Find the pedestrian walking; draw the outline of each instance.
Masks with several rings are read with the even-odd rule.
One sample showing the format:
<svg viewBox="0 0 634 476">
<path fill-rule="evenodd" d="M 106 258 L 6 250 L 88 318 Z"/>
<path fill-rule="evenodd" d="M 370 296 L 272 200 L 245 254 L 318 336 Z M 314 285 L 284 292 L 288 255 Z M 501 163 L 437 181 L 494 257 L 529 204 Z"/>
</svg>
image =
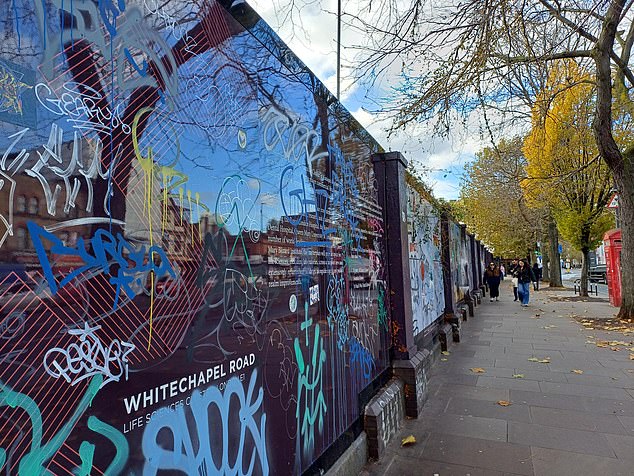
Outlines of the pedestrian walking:
<svg viewBox="0 0 634 476">
<path fill-rule="evenodd" d="M 499 289 L 501 278 L 501 273 L 499 268 L 492 262 L 491 262 L 485 271 L 484 276 L 484 280 L 488 285 L 490 292 L 490 302 L 499 301 Z"/>
<path fill-rule="evenodd" d="M 521 259 L 518 263 L 517 271 L 516 271 L 518 282 L 518 296 L 521 301 L 521 305 L 524 307 L 528 306 L 530 294 L 530 283 L 535 280 L 532 269 L 525 260 Z"/>
<path fill-rule="evenodd" d="M 535 280 L 533 284 L 533 286 L 535 291 L 539 291 L 539 283 L 542 278 L 542 270 L 539 266 L 537 262 L 535 262 L 532 269 L 534 276 Z"/>
<path fill-rule="evenodd" d="M 502 263 L 501 262 L 499 267 L 501 278 L 503 280 L 506 274 L 506 270 L 504 264 Z"/>
<path fill-rule="evenodd" d="M 508 274 L 511 276 L 512 280 L 513 289 L 514 297 L 514 301 L 518 301 L 518 282 L 517 275 L 518 261 L 517 259 L 513 259 L 509 267 Z"/>
</svg>

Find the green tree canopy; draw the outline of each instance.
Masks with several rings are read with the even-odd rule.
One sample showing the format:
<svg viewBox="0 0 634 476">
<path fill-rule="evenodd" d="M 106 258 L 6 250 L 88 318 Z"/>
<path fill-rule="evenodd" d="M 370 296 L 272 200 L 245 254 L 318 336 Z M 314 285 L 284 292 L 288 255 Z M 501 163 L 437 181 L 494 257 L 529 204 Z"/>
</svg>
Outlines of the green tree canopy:
<svg viewBox="0 0 634 476">
<path fill-rule="evenodd" d="M 528 249 L 532 249 L 537 233 L 541 226 L 541 217 L 539 211 L 527 207 L 519 181 L 524 174 L 525 159 L 522 153 L 522 141 L 520 137 L 509 140 L 502 140 L 496 147 L 486 148 L 477 154 L 475 160 L 465 166 L 465 171 L 459 199 L 455 205 L 470 231 L 474 232 L 478 238 L 494 249 L 495 254 L 507 257 L 524 255 Z"/>
</svg>

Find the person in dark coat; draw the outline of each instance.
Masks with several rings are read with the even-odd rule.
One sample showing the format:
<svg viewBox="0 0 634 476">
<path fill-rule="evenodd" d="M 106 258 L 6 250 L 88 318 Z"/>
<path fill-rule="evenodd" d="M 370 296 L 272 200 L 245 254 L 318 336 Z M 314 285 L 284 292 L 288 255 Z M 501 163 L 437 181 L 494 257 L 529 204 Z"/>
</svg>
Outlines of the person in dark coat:
<svg viewBox="0 0 634 476">
<path fill-rule="evenodd" d="M 490 301 L 499 301 L 499 288 L 502 275 L 498 267 L 492 262 L 489 265 L 485 271 L 484 276 L 484 282 L 488 284 L 490 292 Z"/>
<path fill-rule="evenodd" d="M 539 266 L 537 262 L 533 264 L 533 268 L 532 269 L 535 280 L 533 284 L 533 287 L 535 291 L 539 291 L 539 283 L 542 278 L 542 270 Z"/>
<path fill-rule="evenodd" d="M 531 268 L 525 260 L 522 259 L 518 261 L 518 266 L 516 271 L 518 282 L 518 295 L 521 301 L 522 307 L 528 307 L 528 305 L 530 294 L 530 282 L 536 281 Z"/>
</svg>

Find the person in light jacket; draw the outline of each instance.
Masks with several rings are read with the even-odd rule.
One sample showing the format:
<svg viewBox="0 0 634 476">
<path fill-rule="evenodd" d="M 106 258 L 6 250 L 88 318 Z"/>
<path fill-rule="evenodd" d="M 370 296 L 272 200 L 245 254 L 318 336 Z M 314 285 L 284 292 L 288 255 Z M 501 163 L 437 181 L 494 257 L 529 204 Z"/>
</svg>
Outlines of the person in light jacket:
<svg viewBox="0 0 634 476">
<path fill-rule="evenodd" d="M 517 284 L 513 280 L 517 278 L 517 274 L 516 274 L 518 266 L 518 261 L 517 259 L 513 259 L 509 267 L 508 272 L 507 274 L 511 276 L 513 283 L 513 285 L 514 301 L 518 301 L 518 288 Z"/>
</svg>

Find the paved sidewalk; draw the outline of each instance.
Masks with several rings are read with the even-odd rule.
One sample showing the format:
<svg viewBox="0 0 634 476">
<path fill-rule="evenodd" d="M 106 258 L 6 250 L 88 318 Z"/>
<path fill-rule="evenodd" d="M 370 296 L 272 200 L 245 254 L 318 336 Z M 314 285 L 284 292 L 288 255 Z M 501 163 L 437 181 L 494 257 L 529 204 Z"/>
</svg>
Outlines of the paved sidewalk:
<svg viewBox="0 0 634 476">
<path fill-rule="evenodd" d="M 420 419 L 406 421 L 380 461 L 366 465 L 363 475 L 486 475 L 613 476 L 634 474 L 634 360 L 630 360 L 631 347 L 622 344 L 634 341 L 634 334 L 585 328 L 569 315 L 612 317 L 616 309 L 603 302 L 570 302 L 572 292 L 543 290 L 531 293 L 531 307 L 522 308 L 512 300 L 512 293 L 507 284 L 501 291 L 503 301 L 491 304 L 487 298 L 476 310 L 476 316 L 463 325 L 462 343 L 453 345 L 436 365 L 430 378 L 430 396 Z M 401 448 L 401 439 L 414 434 L 417 444 Z M 497 401 L 511 401 L 511 406 L 500 406 Z M 528 361 L 533 358 L 550 361 L 546 363 Z M 481 368 L 485 373 L 473 373 L 472 368 Z M 601 341 L 612 341 L 612 346 Z"/>
</svg>

